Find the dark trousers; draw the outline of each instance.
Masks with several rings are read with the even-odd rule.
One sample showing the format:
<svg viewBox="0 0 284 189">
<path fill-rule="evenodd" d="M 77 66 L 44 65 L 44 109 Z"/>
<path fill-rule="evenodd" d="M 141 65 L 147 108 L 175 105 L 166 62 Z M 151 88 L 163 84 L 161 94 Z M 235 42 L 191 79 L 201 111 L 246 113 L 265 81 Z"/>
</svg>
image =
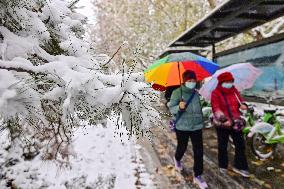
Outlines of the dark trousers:
<svg viewBox="0 0 284 189">
<path fill-rule="evenodd" d="M 229 136 L 231 136 L 233 140 L 233 142 L 235 146 L 235 150 L 234 167 L 241 170 L 248 170 L 248 165 L 245 152 L 245 143 L 242 132 L 238 132 L 232 129 L 216 128 L 218 141 L 218 155 L 219 167 L 222 168 L 228 168 L 228 156 L 227 147 L 229 139 Z"/>
<path fill-rule="evenodd" d="M 192 148 L 193 148 L 194 164 L 194 168 L 193 166 L 195 176 L 198 176 L 202 174 L 203 172 L 203 145 L 202 130 L 190 131 L 184 131 L 176 130 L 177 143 L 177 147 L 175 155 L 175 159 L 178 161 L 180 161 L 186 151 L 188 145 L 189 137 L 191 138 Z"/>
</svg>

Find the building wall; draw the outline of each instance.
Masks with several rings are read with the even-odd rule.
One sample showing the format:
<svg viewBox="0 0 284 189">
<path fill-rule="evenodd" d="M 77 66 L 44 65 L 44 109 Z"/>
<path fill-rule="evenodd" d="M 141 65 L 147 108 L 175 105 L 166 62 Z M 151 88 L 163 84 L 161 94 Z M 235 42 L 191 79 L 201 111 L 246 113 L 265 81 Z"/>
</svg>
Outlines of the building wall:
<svg viewBox="0 0 284 189">
<path fill-rule="evenodd" d="M 246 63 L 248 62 L 261 69 L 263 73 L 257 80 L 254 86 L 250 89 L 243 92 L 244 94 L 249 96 L 266 97 L 272 96 L 274 99 L 278 98 L 284 98 L 284 40 L 276 42 L 265 45 L 243 50 L 226 55 L 222 56 L 216 58 L 216 62 L 222 66 L 222 67 L 238 63 Z"/>
</svg>

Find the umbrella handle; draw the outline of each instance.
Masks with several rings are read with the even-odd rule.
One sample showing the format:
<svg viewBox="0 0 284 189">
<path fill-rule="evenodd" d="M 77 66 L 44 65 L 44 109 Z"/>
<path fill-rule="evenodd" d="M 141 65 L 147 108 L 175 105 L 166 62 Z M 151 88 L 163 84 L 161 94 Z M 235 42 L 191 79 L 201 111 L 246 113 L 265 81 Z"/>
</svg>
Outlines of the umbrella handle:
<svg viewBox="0 0 284 189">
<path fill-rule="evenodd" d="M 181 62 L 178 62 L 178 71 L 180 84 L 181 91 L 180 89 L 181 93 L 181 100 L 183 100 L 182 89 L 181 82 L 180 71 L 180 67 L 179 63 Z"/>
</svg>

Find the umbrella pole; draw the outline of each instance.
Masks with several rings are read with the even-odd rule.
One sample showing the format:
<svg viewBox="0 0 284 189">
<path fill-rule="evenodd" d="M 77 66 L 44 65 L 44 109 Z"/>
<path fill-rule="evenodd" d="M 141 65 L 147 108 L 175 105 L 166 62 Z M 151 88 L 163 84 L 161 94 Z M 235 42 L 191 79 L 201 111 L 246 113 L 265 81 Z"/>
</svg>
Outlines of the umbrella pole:
<svg viewBox="0 0 284 189">
<path fill-rule="evenodd" d="M 181 85 L 182 81 L 181 83 L 180 70 L 180 64 L 179 63 L 181 62 L 178 62 L 178 70 L 179 78 L 181 89 L 181 100 L 183 100 L 182 93 L 182 87 Z"/>
</svg>

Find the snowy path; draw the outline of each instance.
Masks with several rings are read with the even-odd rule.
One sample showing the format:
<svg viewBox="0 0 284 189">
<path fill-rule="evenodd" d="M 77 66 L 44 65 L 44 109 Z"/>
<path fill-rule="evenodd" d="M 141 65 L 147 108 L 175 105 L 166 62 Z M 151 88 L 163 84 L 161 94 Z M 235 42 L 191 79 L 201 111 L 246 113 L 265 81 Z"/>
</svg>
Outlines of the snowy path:
<svg viewBox="0 0 284 189">
<path fill-rule="evenodd" d="M 54 162 L 42 162 L 39 155 L 31 161 L 25 161 L 20 157 L 21 153 L 20 149 L 14 149 L 8 153 L 4 148 L 7 140 L 3 133 L 1 133 L 0 142 L 0 189 L 11 188 L 6 186 L 10 182 L 19 188 L 28 189 L 48 188 L 53 189 L 74 188 L 115 188 L 119 189 L 146 188 L 154 188 L 151 177 L 146 171 L 145 167 L 142 162 L 139 152 L 139 146 L 132 141 L 128 139 L 126 135 L 119 136 L 115 136 L 115 127 L 108 121 L 108 128 L 103 128 L 102 126 L 92 127 L 88 127 L 84 129 L 80 129 L 75 132 L 74 143 L 74 148 L 76 152 L 76 157 L 70 158 L 71 168 L 58 169 Z M 12 166 L 7 165 L 7 159 L 13 158 L 16 164 Z"/>
</svg>

